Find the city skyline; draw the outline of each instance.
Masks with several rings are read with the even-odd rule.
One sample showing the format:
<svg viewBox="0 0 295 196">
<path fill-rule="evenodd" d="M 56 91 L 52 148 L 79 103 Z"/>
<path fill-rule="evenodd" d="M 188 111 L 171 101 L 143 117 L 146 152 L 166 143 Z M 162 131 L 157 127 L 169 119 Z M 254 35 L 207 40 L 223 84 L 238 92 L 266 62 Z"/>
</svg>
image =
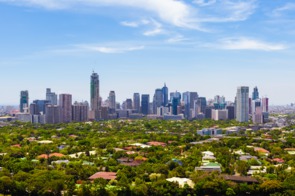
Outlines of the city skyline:
<svg viewBox="0 0 295 196">
<path fill-rule="evenodd" d="M 0 22 L 1 26 L 0 41 L 2 46 L 0 50 L 1 90 L 0 105 L 19 105 L 19 91 L 28 90 L 30 100 L 45 99 L 45 89 L 50 88 L 57 94 L 73 94 L 73 101 L 90 101 L 89 88 L 89 74 L 93 70 L 100 76 L 100 94 L 103 100 L 107 99 L 110 91 L 115 91 L 117 100 L 121 103 L 128 98 L 132 98 L 134 93 L 149 94 L 151 100 L 155 89 L 162 88 L 165 82 L 170 92 L 197 92 L 201 96 L 212 98 L 216 95 L 223 95 L 228 100 L 234 101 L 237 86 L 249 86 L 251 90 L 256 86 L 261 90 L 260 97 L 269 96 L 271 105 L 284 105 L 295 101 L 294 82 L 294 33 L 295 35 L 294 18 L 295 3 L 291 0 L 283 1 L 242 0 L 236 1 L 229 0 L 159 1 L 128 0 L 66 1 L 51 0 L 45 1 L 21 0 L 17 1 L 7 0 L 0 0 Z"/>
</svg>

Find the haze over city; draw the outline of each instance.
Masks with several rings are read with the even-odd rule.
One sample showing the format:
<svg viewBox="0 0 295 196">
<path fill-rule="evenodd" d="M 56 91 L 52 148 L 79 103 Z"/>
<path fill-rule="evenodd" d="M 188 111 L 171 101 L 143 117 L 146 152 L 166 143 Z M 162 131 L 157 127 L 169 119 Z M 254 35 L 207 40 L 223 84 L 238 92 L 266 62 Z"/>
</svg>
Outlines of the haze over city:
<svg viewBox="0 0 295 196">
<path fill-rule="evenodd" d="M 234 102 L 237 86 L 249 86 L 251 90 L 258 85 L 261 95 L 269 97 L 272 105 L 288 104 L 295 101 L 295 91 L 292 91 L 295 78 L 294 58 L 294 16 L 295 4 L 292 0 L 280 1 L 246 0 L 196 0 L 192 1 L 154 0 L 96 0 L 73 1 L 53 0 L 42 1 L 24 0 L 0 0 L 0 41 L 1 45 L 0 52 L 1 88 L 0 105 L 19 103 L 20 90 L 29 90 L 31 100 L 44 98 L 46 88 L 50 88 L 57 93 L 69 93 L 73 95 L 73 100 L 89 100 L 90 76 L 93 70 L 99 74 L 101 97 L 106 100 L 110 90 L 115 90 L 117 100 L 121 102 L 132 97 L 134 92 L 152 95 L 156 88 L 160 88 L 166 83 L 170 92 L 196 91 L 200 95 L 210 99 L 217 95 L 221 95 Z"/>
</svg>

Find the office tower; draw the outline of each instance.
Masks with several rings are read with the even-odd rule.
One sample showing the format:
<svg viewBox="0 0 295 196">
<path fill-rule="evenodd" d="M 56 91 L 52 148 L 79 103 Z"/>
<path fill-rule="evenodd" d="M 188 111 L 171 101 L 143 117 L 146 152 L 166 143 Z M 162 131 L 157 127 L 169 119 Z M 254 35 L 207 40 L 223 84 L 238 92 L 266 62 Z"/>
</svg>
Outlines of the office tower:
<svg viewBox="0 0 295 196">
<path fill-rule="evenodd" d="M 135 111 L 135 113 L 139 113 L 140 111 L 140 94 L 138 93 L 134 93 L 133 96 L 133 108 Z"/>
<path fill-rule="evenodd" d="M 225 97 L 223 96 L 216 95 L 214 98 L 214 103 L 213 101 L 214 109 L 218 110 L 222 110 L 225 109 L 226 104 L 225 99 Z"/>
<path fill-rule="evenodd" d="M 126 109 L 128 109 L 132 110 L 133 108 L 132 103 L 132 99 L 126 99 L 126 103 L 125 101 L 126 105 Z"/>
<path fill-rule="evenodd" d="M 197 114 L 201 113 L 205 114 L 207 103 L 206 98 L 204 97 L 198 97 L 197 101 L 196 102 L 195 108 L 194 108 Z"/>
<path fill-rule="evenodd" d="M 211 119 L 212 117 L 212 111 L 214 108 L 214 106 L 206 106 L 205 109 L 205 118 L 207 119 Z"/>
<path fill-rule="evenodd" d="M 109 103 L 109 113 L 111 113 L 111 114 L 115 112 L 116 108 L 116 98 L 115 91 L 110 91 L 108 99 Z"/>
<path fill-rule="evenodd" d="M 27 90 L 23 91 L 21 91 L 20 96 L 20 112 L 22 113 L 26 110 L 24 109 L 29 107 L 28 103 L 29 105 L 29 94 Z"/>
<path fill-rule="evenodd" d="M 249 87 L 243 86 L 237 88 L 236 103 L 236 120 L 240 122 L 248 122 L 249 118 Z"/>
<path fill-rule="evenodd" d="M 98 74 L 93 72 L 90 78 L 90 105 L 92 113 L 92 117 L 93 115 L 96 121 L 97 120 L 100 118 L 99 113 L 99 112 L 101 105 L 101 100 L 99 92 L 99 78 Z"/>
<path fill-rule="evenodd" d="M 178 97 L 173 97 L 172 100 L 172 113 L 173 115 L 177 115 L 178 113 L 178 109 L 179 101 Z"/>
<path fill-rule="evenodd" d="M 269 98 L 265 97 L 263 98 L 262 99 L 262 108 L 263 112 L 268 112 L 269 110 Z"/>
<path fill-rule="evenodd" d="M 163 100 L 162 103 L 163 106 L 167 106 L 168 102 L 168 86 L 167 88 L 166 83 L 164 83 L 164 87 L 162 89 Z"/>
<path fill-rule="evenodd" d="M 190 94 L 191 96 L 190 92 L 186 91 L 188 92 L 184 92 L 182 98 L 182 99 L 184 103 L 184 116 L 186 119 L 190 119 L 191 118 L 190 111 Z"/>
<path fill-rule="evenodd" d="M 60 118 L 61 116 L 61 122 L 68 123 L 72 121 L 72 95 L 70 94 L 60 94 L 59 97 L 59 103 L 61 115 Z"/>
<path fill-rule="evenodd" d="M 172 103 L 173 102 L 173 98 L 177 98 L 178 99 L 178 103 L 181 103 L 181 93 L 176 91 L 177 92 L 171 92 L 170 95 L 170 102 Z"/>
<path fill-rule="evenodd" d="M 153 113 L 156 114 L 157 112 L 157 108 L 162 106 L 163 104 L 163 93 L 162 89 L 156 89 L 155 92 L 153 99 Z"/>
<path fill-rule="evenodd" d="M 252 101 L 252 106 L 251 104 L 252 110 L 252 122 L 256 124 L 262 124 L 263 122 L 263 114 L 262 103 L 261 99 L 256 99 Z"/>
<path fill-rule="evenodd" d="M 32 115 L 36 115 L 45 114 L 46 111 L 45 110 L 46 105 L 49 104 L 50 101 L 46 100 L 34 100 L 32 104 L 30 104 L 30 111 Z M 32 113 L 33 112 L 35 113 Z"/>
<path fill-rule="evenodd" d="M 252 100 L 260 99 L 259 98 L 259 94 L 258 89 L 256 86 L 253 90 L 252 96 Z"/>
<path fill-rule="evenodd" d="M 212 119 L 217 121 L 218 120 L 226 120 L 228 117 L 228 110 L 222 109 L 224 110 L 216 109 L 212 109 Z"/>
<path fill-rule="evenodd" d="M 52 93 L 50 88 L 47 88 L 46 91 L 46 100 L 50 101 L 49 102 L 49 104 L 56 105 L 57 105 L 57 93 L 56 95 L 53 91 Z"/>
<path fill-rule="evenodd" d="M 141 110 L 142 114 L 147 115 L 149 114 L 149 94 L 142 94 L 141 97 Z"/>
<path fill-rule="evenodd" d="M 89 105 L 87 101 L 83 102 L 75 102 L 72 106 L 72 120 L 75 122 L 84 122 L 88 120 L 88 114 L 89 108 L 88 104 Z"/>
<path fill-rule="evenodd" d="M 235 107 L 233 106 L 227 106 L 226 108 L 228 112 L 228 119 L 231 120 L 235 119 Z"/>
<path fill-rule="evenodd" d="M 37 105 L 35 103 L 31 103 L 30 106 L 30 114 L 33 115 L 37 115 L 38 114 Z"/>
<path fill-rule="evenodd" d="M 196 92 L 190 92 L 190 109 L 194 109 L 194 101 L 198 99 L 198 93 Z"/>
<path fill-rule="evenodd" d="M 60 107 L 56 105 L 46 105 L 46 109 L 45 107 L 46 113 L 45 118 L 45 122 L 49 124 L 56 124 L 61 122 L 60 119 Z"/>
</svg>

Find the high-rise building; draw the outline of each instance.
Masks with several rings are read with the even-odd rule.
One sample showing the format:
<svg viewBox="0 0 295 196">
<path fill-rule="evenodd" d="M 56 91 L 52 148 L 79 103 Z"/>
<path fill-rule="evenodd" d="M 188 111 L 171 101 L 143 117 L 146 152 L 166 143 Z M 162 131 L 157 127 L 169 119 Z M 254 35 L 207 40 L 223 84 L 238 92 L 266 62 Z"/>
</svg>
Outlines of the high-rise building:
<svg viewBox="0 0 295 196">
<path fill-rule="evenodd" d="M 72 95 L 70 94 L 60 94 L 59 97 L 59 103 L 61 115 L 60 118 L 61 116 L 61 122 L 68 123 L 72 121 Z"/>
<path fill-rule="evenodd" d="M 29 107 L 29 94 L 27 90 L 23 91 L 21 91 L 20 96 L 20 111 L 22 114 L 25 110 L 24 109 Z"/>
<path fill-rule="evenodd" d="M 32 104 L 30 104 L 30 112 L 32 115 L 36 115 L 45 114 L 46 110 L 45 112 L 45 106 L 48 104 L 50 104 L 48 100 L 34 100 Z"/>
<path fill-rule="evenodd" d="M 190 92 L 186 91 L 188 92 L 184 92 L 182 96 L 182 99 L 184 103 L 184 116 L 186 119 L 190 119 L 191 118 L 190 113 L 190 94 L 191 96 Z"/>
<path fill-rule="evenodd" d="M 133 96 L 133 108 L 135 111 L 133 112 L 138 113 L 140 112 L 140 94 L 138 93 L 134 93 Z"/>
<path fill-rule="evenodd" d="M 171 92 L 170 95 L 170 102 L 172 103 L 173 102 L 173 98 L 177 98 L 178 100 L 179 105 L 181 102 L 181 93 L 176 91 L 177 92 Z"/>
<path fill-rule="evenodd" d="M 163 93 L 162 89 L 156 89 L 155 92 L 153 99 L 153 113 L 156 114 L 157 112 L 157 108 L 162 106 L 163 104 Z"/>
<path fill-rule="evenodd" d="M 226 108 L 228 112 L 228 119 L 231 120 L 235 119 L 235 107 L 233 106 L 227 106 Z"/>
<path fill-rule="evenodd" d="M 173 97 L 172 100 L 172 113 L 173 115 L 177 115 L 178 113 L 178 109 L 179 101 L 178 97 Z"/>
<path fill-rule="evenodd" d="M 46 109 L 45 122 L 49 124 L 56 124 L 61 122 L 60 119 L 61 119 L 60 116 L 60 107 L 56 105 L 46 105 Z"/>
<path fill-rule="evenodd" d="M 94 116 L 95 120 L 98 120 L 100 117 L 99 112 L 101 105 L 101 100 L 99 90 L 99 77 L 97 73 L 93 72 L 90 78 L 90 104 L 91 110 Z"/>
<path fill-rule="evenodd" d="M 163 106 L 167 106 L 168 102 L 168 86 L 167 88 L 166 83 L 164 83 L 164 87 L 162 89 L 163 102 L 162 103 Z"/>
<path fill-rule="evenodd" d="M 213 104 L 215 109 L 217 110 L 221 110 L 225 109 L 226 105 L 225 98 L 226 97 L 217 95 L 214 97 L 214 101 Z"/>
<path fill-rule="evenodd" d="M 75 102 L 72 106 L 72 120 L 75 122 L 84 122 L 88 120 L 88 117 L 89 105 L 87 101 L 83 102 Z"/>
<path fill-rule="evenodd" d="M 115 91 L 110 91 L 108 99 L 109 101 L 109 111 L 110 113 L 114 113 L 116 109 L 116 98 Z"/>
<path fill-rule="evenodd" d="M 196 102 L 195 109 L 197 114 L 201 113 L 205 114 L 206 112 L 206 110 L 207 102 L 205 97 L 198 97 L 197 101 Z"/>
<path fill-rule="evenodd" d="M 198 93 L 196 92 L 192 92 L 188 93 L 190 94 L 190 109 L 194 109 L 194 101 L 198 99 Z"/>
<path fill-rule="evenodd" d="M 142 114 L 147 115 L 149 114 L 149 94 L 142 94 L 141 99 L 141 110 Z"/>
<path fill-rule="evenodd" d="M 265 97 L 263 98 L 262 99 L 262 109 L 263 111 L 261 112 L 268 112 L 269 110 L 269 98 Z"/>
<path fill-rule="evenodd" d="M 236 120 L 240 122 L 248 122 L 249 118 L 249 87 L 243 86 L 237 88 L 236 103 Z"/>
<path fill-rule="evenodd" d="M 256 86 L 253 90 L 252 96 L 252 100 L 260 99 L 259 98 L 259 94 L 258 89 Z"/>
<path fill-rule="evenodd" d="M 132 105 L 132 99 L 126 99 L 126 103 L 125 101 L 126 105 L 126 109 L 128 109 L 132 110 L 133 106 Z"/>
<path fill-rule="evenodd" d="M 50 101 L 49 102 L 49 104 L 56 105 L 57 105 L 57 94 L 53 92 L 52 93 L 50 88 L 47 88 L 46 91 L 46 100 Z"/>
</svg>

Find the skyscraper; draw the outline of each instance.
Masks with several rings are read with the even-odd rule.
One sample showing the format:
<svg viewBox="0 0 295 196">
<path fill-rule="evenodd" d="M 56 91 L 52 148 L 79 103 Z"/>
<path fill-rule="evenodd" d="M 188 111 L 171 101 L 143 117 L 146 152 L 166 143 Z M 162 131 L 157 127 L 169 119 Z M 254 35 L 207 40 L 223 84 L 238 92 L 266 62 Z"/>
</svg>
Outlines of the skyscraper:
<svg viewBox="0 0 295 196">
<path fill-rule="evenodd" d="M 56 95 L 53 91 L 52 93 L 50 88 L 47 88 L 46 91 L 46 100 L 50 101 L 49 102 L 49 104 L 56 105 L 57 105 L 57 93 Z"/>
<path fill-rule="evenodd" d="M 157 112 L 157 108 L 162 106 L 163 102 L 163 93 L 162 89 L 156 89 L 155 92 L 153 99 L 153 113 L 156 114 Z"/>
<path fill-rule="evenodd" d="M 59 102 L 61 117 L 60 115 L 61 119 L 61 122 L 67 123 L 72 121 L 72 95 L 70 94 L 60 94 L 59 97 Z"/>
<path fill-rule="evenodd" d="M 168 87 L 166 87 L 166 83 L 164 83 L 164 87 L 162 89 L 163 100 L 162 105 L 165 106 L 168 104 Z"/>
<path fill-rule="evenodd" d="M 263 98 L 262 99 L 262 108 L 263 112 L 268 112 L 269 110 L 269 98 L 265 97 Z"/>
<path fill-rule="evenodd" d="M 95 119 L 97 120 L 101 117 L 99 117 L 99 112 L 101 105 L 101 101 L 99 91 L 99 77 L 97 73 L 93 72 L 90 78 L 90 97 L 91 101 L 90 102 L 91 110 L 93 113 Z"/>
<path fill-rule="evenodd" d="M 72 120 L 75 122 L 84 122 L 88 120 L 88 105 L 89 105 L 87 101 L 83 102 L 80 103 L 76 102 L 72 105 Z"/>
<path fill-rule="evenodd" d="M 49 102 L 48 100 L 35 100 L 34 99 L 33 104 L 30 105 L 30 109 L 32 116 L 33 114 L 38 115 L 42 113 L 45 114 L 46 110 L 45 112 L 45 106 L 50 103 Z"/>
<path fill-rule="evenodd" d="M 108 99 L 109 99 L 109 109 L 110 113 L 114 113 L 116 108 L 116 98 L 115 91 L 110 91 Z"/>
<path fill-rule="evenodd" d="M 133 106 L 132 102 L 132 99 L 126 99 L 126 109 L 132 109 L 132 104 Z"/>
<path fill-rule="evenodd" d="M 236 120 L 240 122 L 248 122 L 249 118 L 249 87 L 243 86 L 237 88 L 236 103 Z"/>
<path fill-rule="evenodd" d="M 20 112 L 24 113 L 22 112 L 24 112 L 24 108 L 28 108 L 29 107 L 28 103 L 29 105 L 29 94 L 27 90 L 23 91 L 21 91 L 20 96 Z"/>
<path fill-rule="evenodd" d="M 141 101 L 141 110 L 142 114 L 147 115 L 149 114 L 149 94 L 142 94 Z"/>
<path fill-rule="evenodd" d="M 46 109 L 45 122 L 49 124 L 55 124 L 60 123 L 60 107 L 56 105 L 46 105 Z"/>
<path fill-rule="evenodd" d="M 140 112 L 140 94 L 138 93 L 134 93 L 133 96 L 133 108 L 137 114 L 138 113 Z"/>
<path fill-rule="evenodd" d="M 196 102 L 196 106 L 195 104 L 196 108 L 195 107 L 196 114 L 202 113 L 205 114 L 206 112 L 206 110 L 207 102 L 205 97 L 198 97 L 197 101 Z"/>
<path fill-rule="evenodd" d="M 259 98 L 259 94 L 258 89 L 256 86 L 253 90 L 252 96 L 252 100 L 260 99 Z"/>
</svg>

